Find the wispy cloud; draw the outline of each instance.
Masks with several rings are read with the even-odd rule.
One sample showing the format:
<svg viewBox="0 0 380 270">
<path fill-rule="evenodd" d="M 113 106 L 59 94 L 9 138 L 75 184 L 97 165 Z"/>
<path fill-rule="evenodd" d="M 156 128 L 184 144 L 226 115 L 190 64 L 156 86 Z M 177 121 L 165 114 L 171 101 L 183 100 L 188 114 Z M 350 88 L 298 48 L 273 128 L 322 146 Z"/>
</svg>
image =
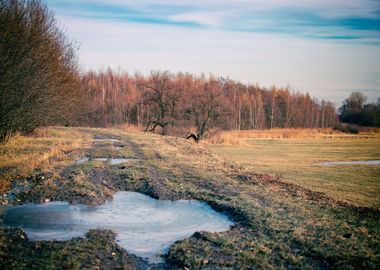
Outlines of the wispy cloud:
<svg viewBox="0 0 380 270">
<path fill-rule="evenodd" d="M 180 25 L 187 27 L 207 27 L 233 31 L 242 31 L 280 33 L 311 38 L 358 40 L 362 38 L 365 43 L 370 39 L 380 39 L 380 1 L 370 0 L 340 0 L 330 1 L 322 0 L 318 1 L 296 0 L 287 1 L 271 0 L 264 1 L 252 0 L 212 0 L 206 1 L 196 0 L 192 1 L 188 0 L 177 1 L 167 0 L 158 1 L 149 0 L 133 1 L 111 0 L 84 0 L 80 1 L 68 0 L 47 1 L 60 13 L 67 16 L 71 16 L 153 24 Z"/>
<path fill-rule="evenodd" d="M 373 99 L 380 94 L 380 1 L 370 0 L 322 0 L 318 1 L 298 0 L 285 1 L 281 0 L 160 0 L 141 0 L 137 1 L 117 0 L 47 0 L 48 5 L 55 10 L 58 18 L 67 31 L 71 38 L 80 42 L 80 59 L 84 69 L 96 69 L 109 66 L 116 68 L 120 67 L 131 72 L 136 71 L 146 73 L 153 69 L 202 73 L 212 73 L 266 86 L 276 85 L 285 86 L 289 84 L 296 90 L 306 90 L 319 97 L 330 97 L 335 101 L 342 99 L 352 90 L 366 90 Z"/>
<path fill-rule="evenodd" d="M 194 12 L 190 13 L 181 13 L 169 16 L 168 18 L 170 21 L 177 22 L 189 22 L 211 27 L 215 28 L 221 25 L 225 16 L 226 16 L 226 13 L 222 12 Z"/>
</svg>

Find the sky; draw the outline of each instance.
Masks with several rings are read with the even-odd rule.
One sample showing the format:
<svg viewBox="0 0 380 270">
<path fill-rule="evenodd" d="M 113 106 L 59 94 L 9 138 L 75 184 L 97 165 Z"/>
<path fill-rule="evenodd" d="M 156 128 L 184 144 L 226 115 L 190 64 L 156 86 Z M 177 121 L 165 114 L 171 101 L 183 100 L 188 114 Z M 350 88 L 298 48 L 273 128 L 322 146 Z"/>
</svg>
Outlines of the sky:
<svg viewBox="0 0 380 270">
<path fill-rule="evenodd" d="M 148 75 L 151 70 L 168 70 L 172 72 L 186 72 L 227 77 L 244 83 L 257 84 L 264 87 L 289 87 L 292 91 L 308 92 L 315 97 L 332 101 L 339 105 L 353 91 L 362 91 L 372 103 L 380 96 L 380 0 L 264 0 L 86 0 L 45 0 L 46 4 L 54 11 L 59 24 L 70 38 L 78 44 L 79 59 L 82 70 L 111 68 L 126 71 L 131 74 L 137 72 Z"/>
</svg>

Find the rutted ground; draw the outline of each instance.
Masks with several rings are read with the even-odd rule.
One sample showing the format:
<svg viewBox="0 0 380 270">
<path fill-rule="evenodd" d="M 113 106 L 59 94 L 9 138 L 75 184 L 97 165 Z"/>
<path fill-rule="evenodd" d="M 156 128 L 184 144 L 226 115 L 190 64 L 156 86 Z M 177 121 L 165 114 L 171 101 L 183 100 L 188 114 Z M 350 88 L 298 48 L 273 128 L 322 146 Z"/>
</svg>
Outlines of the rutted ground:
<svg viewBox="0 0 380 270">
<path fill-rule="evenodd" d="M 169 252 L 166 265 L 155 266 L 165 268 L 215 269 L 290 268 L 374 268 L 380 266 L 380 215 L 378 211 L 370 208 L 356 208 L 328 197 L 322 193 L 318 193 L 284 182 L 277 178 L 258 174 L 220 157 L 200 146 L 182 139 L 129 131 L 97 129 L 80 129 L 76 131 L 91 135 L 86 143 L 58 158 L 52 158 L 53 168 L 39 171 L 29 177 L 15 181 L 6 195 L 0 198 L 3 203 L 13 204 L 59 200 L 65 200 L 72 203 L 101 204 L 118 190 L 129 190 L 141 192 L 160 199 L 199 199 L 207 202 L 216 209 L 230 215 L 238 224 L 225 233 L 196 233 L 190 238 L 176 243 Z M 29 242 L 21 230 L 1 229 L 0 246 L 0 268 L 30 269 L 32 264 L 39 268 L 102 268 L 146 268 L 146 264 L 116 246 L 113 234 L 91 231 L 86 239 L 77 239 L 65 242 Z M 105 162 L 92 160 L 99 157 L 134 158 L 123 165 L 111 165 Z M 75 160 L 85 157 L 93 158 L 76 166 Z M 113 138 L 121 141 L 95 141 L 94 138 Z M 15 248 L 22 256 L 10 256 Z M 66 255 L 58 259 L 60 252 Z"/>
</svg>

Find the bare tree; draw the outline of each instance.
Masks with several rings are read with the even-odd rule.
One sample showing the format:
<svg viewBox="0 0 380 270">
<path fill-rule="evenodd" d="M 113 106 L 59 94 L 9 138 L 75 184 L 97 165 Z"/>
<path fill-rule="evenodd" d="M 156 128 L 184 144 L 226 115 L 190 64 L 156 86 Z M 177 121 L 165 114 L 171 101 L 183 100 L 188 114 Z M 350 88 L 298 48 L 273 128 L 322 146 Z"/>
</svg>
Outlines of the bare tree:
<svg viewBox="0 0 380 270">
<path fill-rule="evenodd" d="M 167 127 L 170 125 L 174 125 L 177 117 L 177 104 L 179 100 L 181 92 L 176 89 L 171 81 L 172 77 L 169 72 L 152 72 L 151 78 L 148 83 L 141 85 L 146 89 L 145 94 L 145 100 L 146 104 L 150 107 L 150 111 L 149 120 L 146 126 L 145 131 L 154 131 L 158 126 L 161 127 L 161 132 L 164 136 L 167 132 Z"/>
<path fill-rule="evenodd" d="M 15 132 L 29 132 L 39 125 L 55 123 L 69 123 L 73 115 L 73 107 L 80 98 L 79 76 L 77 70 L 77 60 L 75 54 L 75 46 L 68 41 L 63 33 L 56 26 L 56 22 L 52 13 L 38 0 L 0 0 L 0 113 L 1 117 L 0 124 L 0 141 L 5 141 Z"/>
<path fill-rule="evenodd" d="M 358 91 L 354 92 L 352 92 L 348 98 L 344 100 L 343 105 L 340 109 L 340 111 L 342 114 L 347 112 L 352 113 L 360 112 L 363 108 L 365 103 L 366 103 L 367 97 L 362 93 Z"/>
<path fill-rule="evenodd" d="M 215 80 L 210 82 L 204 83 L 195 90 L 192 96 L 191 102 L 190 106 L 185 109 L 185 119 L 189 119 L 193 124 L 195 126 L 196 130 L 195 134 L 191 134 L 186 138 L 193 138 L 197 142 L 201 140 L 207 132 L 209 132 L 218 125 L 222 115 L 222 105 L 221 101 L 222 93 L 218 83 Z"/>
<path fill-rule="evenodd" d="M 209 99 L 216 101 L 218 114 L 217 121 L 207 121 L 206 127 L 212 126 L 210 130 L 217 125 L 221 129 L 256 129 L 286 127 L 331 127 L 337 123 L 337 117 L 334 106 L 331 102 L 319 101 L 308 94 L 290 92 L 288 88 L 272 88 L 268 90 L 257 85 L 245 85 L 231 80 L 217 79 L 211 77 L 207 78 L 203 76 L 199 77 L 186 73 L 172 74 L 168 72 L 153 72 L 148 76 L 137 75 L 130 77 L 125 73 L 107 71 L 105 72 L 89 72 L 82 75 L 82 80 L 88 93 L 89 105 L 89 126 L 110 126 L 122 123 L 135 124 L 145 127 L 146 131 L 157 131 L 161 128 L 161 133 L 179 136 L 185 136 L 190 129 L 194 136 L 200 131 L 201 137 L 205 134 L 202 127 L 203 116 L 207 119 L 207 107 Z"/>
</svg>

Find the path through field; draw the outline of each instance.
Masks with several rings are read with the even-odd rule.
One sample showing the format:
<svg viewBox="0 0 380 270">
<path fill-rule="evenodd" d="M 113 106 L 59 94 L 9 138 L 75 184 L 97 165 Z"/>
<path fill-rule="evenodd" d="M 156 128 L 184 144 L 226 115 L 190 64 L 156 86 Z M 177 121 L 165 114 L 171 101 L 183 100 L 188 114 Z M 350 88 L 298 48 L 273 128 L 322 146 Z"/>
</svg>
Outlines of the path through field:
<svg viewBox="0 0 380 270">
<path fill-rule="evenodd" d="M 187 239 L 175 243 L 171 248 L 163 264 L 148 266 L 152 268 L 180 268 L 187 267 L 191 269 L 206 268 L 210 269 L 233 268 L 237 269 L 310 267 L 316 269 L 339 268 L 357 268 L 376 269 L 380 263 L 379 247 L 380 243 L 379 211 L 371 208 L 358 208 L 325 195 L 293 184 L 287 183 L 276 177 L 260 174 L 217 155 L 202 146 L 180 138 L 166 137 L 140 132 L 111 129 L 78 129 L 74 131 L 92 135 L 78 148 L 72 149 L 63 155 L 51 159 L 49 167 L 13 184 L 7 194 L 8 205 L 21 204 L 26 202 L 65 201 L 75 204 L 99 205 L 111 198 L 116 191 L 133 191 L 142 193 L 158 199 L 195 199 L 206 202 L 216 210 L 229 216 L 237 224 L 227 231 L 218 233 L 199 232 Z M 109 231 L 91 230 L 86 238 L 60 242 L 30 242 L 22 230 L 1 228 L 0 233 L 0 264 L 25 266 L 20 268 L 28 269 L 33 265 L 78 269 L 84 267 L 106 269 L 116 268 L 133 269 L 147 269 L 148 264 L 135 256 L 129 254 L 116 243 L 114 234 Z M 111 164 L 109 158 L 128 159 L 125 163 Z M 87 158 L 85 162 L 76 165 L 76 160 Z M 58 134 L 65 129 L 59 128 L 53 131 Z"/>
</svg>

